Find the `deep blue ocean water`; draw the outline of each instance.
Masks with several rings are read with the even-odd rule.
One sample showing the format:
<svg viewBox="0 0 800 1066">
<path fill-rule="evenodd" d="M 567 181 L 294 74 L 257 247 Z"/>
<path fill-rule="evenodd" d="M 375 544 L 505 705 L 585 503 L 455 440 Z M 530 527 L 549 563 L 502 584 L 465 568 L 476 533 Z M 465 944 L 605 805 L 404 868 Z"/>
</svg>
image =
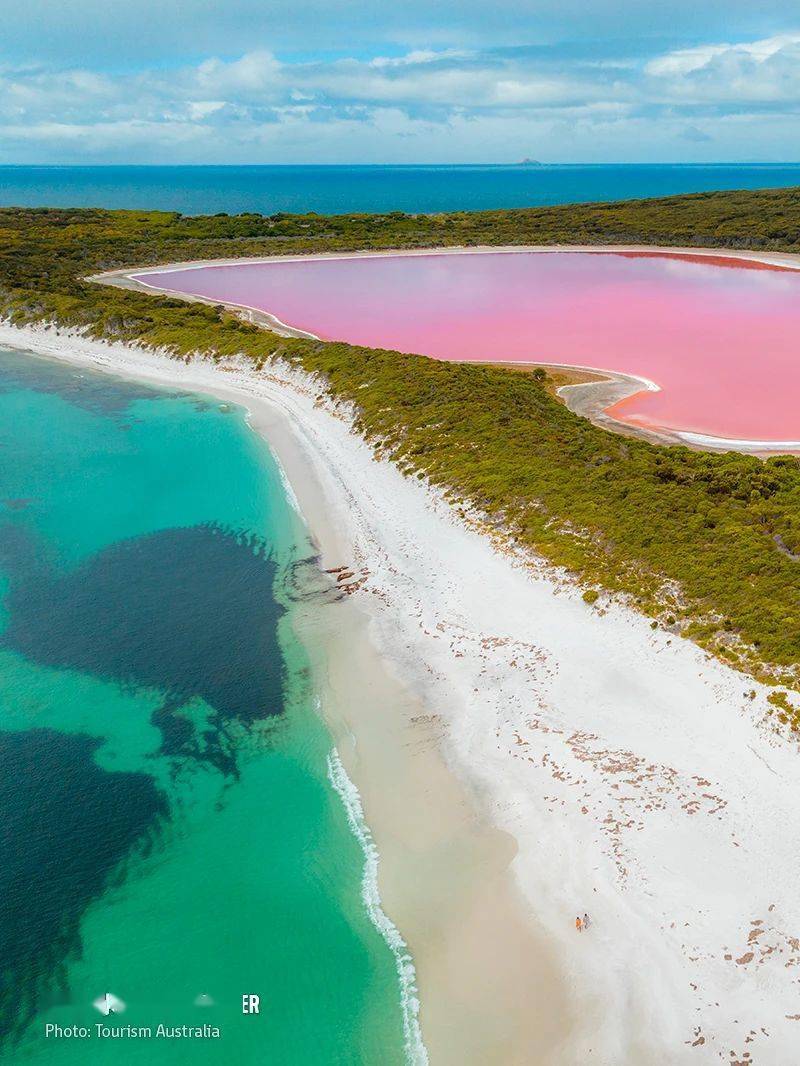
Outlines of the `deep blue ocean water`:
<svg viewBox="0 0 800 1066">
<path fill-rule="evenodd" d="M 796 164 L 640 165 L 589 165 L 329 166 L 62 166 L 0 166 L 0 206 L 94 207 L 173 210 L 186 214 L 308 212 L 324 214 L 397 211 L 427 213 L 445 211 L 515 208 L 566 203 L 617 200 L 716 190 L 800 186 L 800 163 Z"/>
</svg>

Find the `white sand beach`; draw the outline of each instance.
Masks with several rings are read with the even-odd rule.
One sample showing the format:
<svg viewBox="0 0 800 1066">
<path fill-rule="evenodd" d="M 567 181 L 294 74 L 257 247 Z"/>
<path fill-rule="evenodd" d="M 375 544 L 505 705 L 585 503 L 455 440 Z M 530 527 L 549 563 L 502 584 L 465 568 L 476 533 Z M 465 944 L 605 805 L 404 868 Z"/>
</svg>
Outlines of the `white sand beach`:
<svg viewBox="0 0 800 1066">
<path fill-rule="evenodd" d="M 0 326 L 0 343 L 137 379 L 199 391 L 242 404 L 279 457 L 328 566 L 348 565 L 358 586 L 345 603 L 363 619 L 363 638 L 376 650 L 389 675 L 370 690 L 367 665 L 341 670 L 350 649 L 338 646 L 329 717 L 342 759 L 359 787 L 381 857 L 384 908 L 407 940 L 415 957 L 422 1003 L 421 1025 L 432 1063 L 630 1064 L 737 1063 L 784 1066 L 800 1059 L 800 897 L 795 884 L 800 837 L 800 744 L 774 732 L 765 689 L 618 603 L 587 605 L 566 576 L 511 555 L 464 521 L 426 485 L 405 478 L 352 431 L 346 411 L 333 409 L 317 382 L 276 366 L 260 373 L 232 363 L 178 362 L 150 353 L 41 329 Z M 591 928 L 578 934 L 573 920 L 588 911 Z M 392 824 L 400 804 L 411 804 L 409 819 Z M 396 802 L 381 782 L 403 782 Z M 419 890 L 419 884 L 443 886 L 436 899 Z M 392 730 L 373 732 L 385 712 Z M 383 750 L 393 730 L 399 751 Z"/>
</svg>

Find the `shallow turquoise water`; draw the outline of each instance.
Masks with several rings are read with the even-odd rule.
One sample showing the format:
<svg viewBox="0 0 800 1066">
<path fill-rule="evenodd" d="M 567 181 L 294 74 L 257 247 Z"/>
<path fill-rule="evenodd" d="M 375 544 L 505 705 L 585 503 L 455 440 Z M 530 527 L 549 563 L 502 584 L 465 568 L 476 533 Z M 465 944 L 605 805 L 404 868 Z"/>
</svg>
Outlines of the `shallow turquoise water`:
<svg viewBox="0 0 800 1066">
<path fill-rule="evenodd" d="M 366 913 L 361 887 L 364 856 L 326 772 L 331 743 L 315 709 L 305 650 L 292 633 L 292 597 L 315 572 L 304 530 L 287 500 L 276 465 L 239 410 L 191 396 L 161 393 L 25 355 L 0 351 L 0 884 L 0 1058 L 19 1063 L 392 1063 L 404 1061 L 401 998 L 394 955 Z M 98 1038 L 94 1025 L 103 1021 L 118 1026 L 217 1025 L 220 1039 Z M 108 991 L 127 1006 L 106 1020 L 90 1004 Z M 88 1026 L 89 1037 L 46 1037 L 45 1024 Z M 242 994 L 260 995 L 259 1016 L 242 1015 Z"/>
</svg>

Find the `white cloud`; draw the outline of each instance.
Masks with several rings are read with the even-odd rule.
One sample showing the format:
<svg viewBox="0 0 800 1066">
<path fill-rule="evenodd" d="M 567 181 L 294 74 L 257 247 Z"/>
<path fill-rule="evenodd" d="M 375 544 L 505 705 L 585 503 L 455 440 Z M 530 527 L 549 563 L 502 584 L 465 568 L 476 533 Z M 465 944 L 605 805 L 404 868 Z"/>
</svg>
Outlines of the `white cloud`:
<svg viewBox="0 0 800 1066">
<path fill-rule="evenodd" d="M 751 60 L 756 64 L 761 63 L 780 52 L 785 48 L 800 44 L 800 35 L 783 35 L 745 43 L 733 44 L 712 44 L 689 49 L 677 50 L 652 60 L 644 67 L 647 73 L 657 75 L 677 75 L 690 73 L 708 66 L 712 61 L 722 56 L 739 57 Z"/>
<path fill-rule="evenodd" d="M 258 50 L 232 61 L 210 58 L 193 67 L 167 73 L 123 75 L 113 78 L 82 70 L 50 73 L 24 68 L 0 77 L 0 114 L 61 122 L 68 114 L 80 125 L 119 112 L 131 117 L 185 114 L 187 121 L 201 121 L 226 110 L 240 117 L 268 108 L 308 108 L 309 103 L 336 116 L 343 108 L 354 107 L 370 112 L 383 107 L 439 109 L 443 114 L 467 110 L 524 109 L 589 106 L 601 101 L 620 102 L 630 96 L 626 87 L 603 72 L 590 76 L 538 67 L 525 61 L 449 50 L 414 52 L 396 58 L 352 59 L 290 64 L 280 62 L 270 52 Z"/>
<path fill-rule="evenodd" d="M 184 72 L 182 80 L 190 87 L 196 86 L 215 93 L 249 94 L 253 93 L 262 94 L 276 90 L 281 76 L 282 66 L 269 51 L 257 50 L 246 54 L 233 62 L 225 62 L 216 58 L 205 60 L 195 69 L 190 68 Z"/>
<path fill-rule="evenodd" d="M 219 162 L 468 159 L 516 159 L 526 155 L 553 159 L 668 158 L 718 159 L 777 154 L 798 155 L 796 109 L 800 101 L 800 34 L 789 34 L 738 44 L 711 44 L 664 53 L 648 61 L 613 62 L 524 48 L 482 52 L 451 48 L 410 50 L 403 55 L 287 62 L 261 47 L 231 60 L 214 57 L 171 71 L 142 71 L 112 75 L 81 69 L 56 71 L 30 65 L 0 68 L 0 158 L 8 161 L 70 159 Z"/>
<path fill-rule="evenodd" d="M 368 65 L 377 68 L 392 68 L 435 62 L 450 59 L 461 59 L 473 56 L 475 52 L 451 49 L 444 49 L 439 51 L 429 50 L 414 50 L 400 57 L 375 57 L 369 61 Z"/>
<path fill-rule="evenodd" d="M 738 44 L 717 44 L 677 51 L 655 58 L 646 65 L 644 73 L 650 77 L 649 93 L 655 98 L 665 101 L 689 102 L 708 107 L 722 104 L 743 109 L 755 105 L 778 104 L 800 104 L 800 34 L 788 34 Z"/>
</svg>

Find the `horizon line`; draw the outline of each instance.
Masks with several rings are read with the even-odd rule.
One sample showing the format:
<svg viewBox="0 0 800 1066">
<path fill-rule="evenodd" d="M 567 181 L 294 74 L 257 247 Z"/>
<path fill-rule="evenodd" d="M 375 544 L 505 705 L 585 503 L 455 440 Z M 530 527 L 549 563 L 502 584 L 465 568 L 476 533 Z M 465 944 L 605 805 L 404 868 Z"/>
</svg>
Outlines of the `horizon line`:
<svg viewBox="0 0 800 1066">
<path fill-rule="evenodd" d="M 631 161 L 609 160 L 600 162 L 532 161 L 521 160 L 508 162 L 490 161 L 452 162 L 385 162 L 379 163 L 357 162 L 312 162 L 224 163 L 140 163 L 115 162 L 81 163 L 70 162 L 26 163 L 0 162 L 0 169 L 99 169 L 117 167 L 144 169 L 158 168 L 165 169 L 201 168 L 238 169 L 309 167 L 352 168 L 403 168 L 512 167 L 531 170 L 564 167 L 606 167 L 610 166 L 657 167 L 800 167 L 800 160 L 768 161 L 751 160 L 677 161 Z"/>
</svg>

